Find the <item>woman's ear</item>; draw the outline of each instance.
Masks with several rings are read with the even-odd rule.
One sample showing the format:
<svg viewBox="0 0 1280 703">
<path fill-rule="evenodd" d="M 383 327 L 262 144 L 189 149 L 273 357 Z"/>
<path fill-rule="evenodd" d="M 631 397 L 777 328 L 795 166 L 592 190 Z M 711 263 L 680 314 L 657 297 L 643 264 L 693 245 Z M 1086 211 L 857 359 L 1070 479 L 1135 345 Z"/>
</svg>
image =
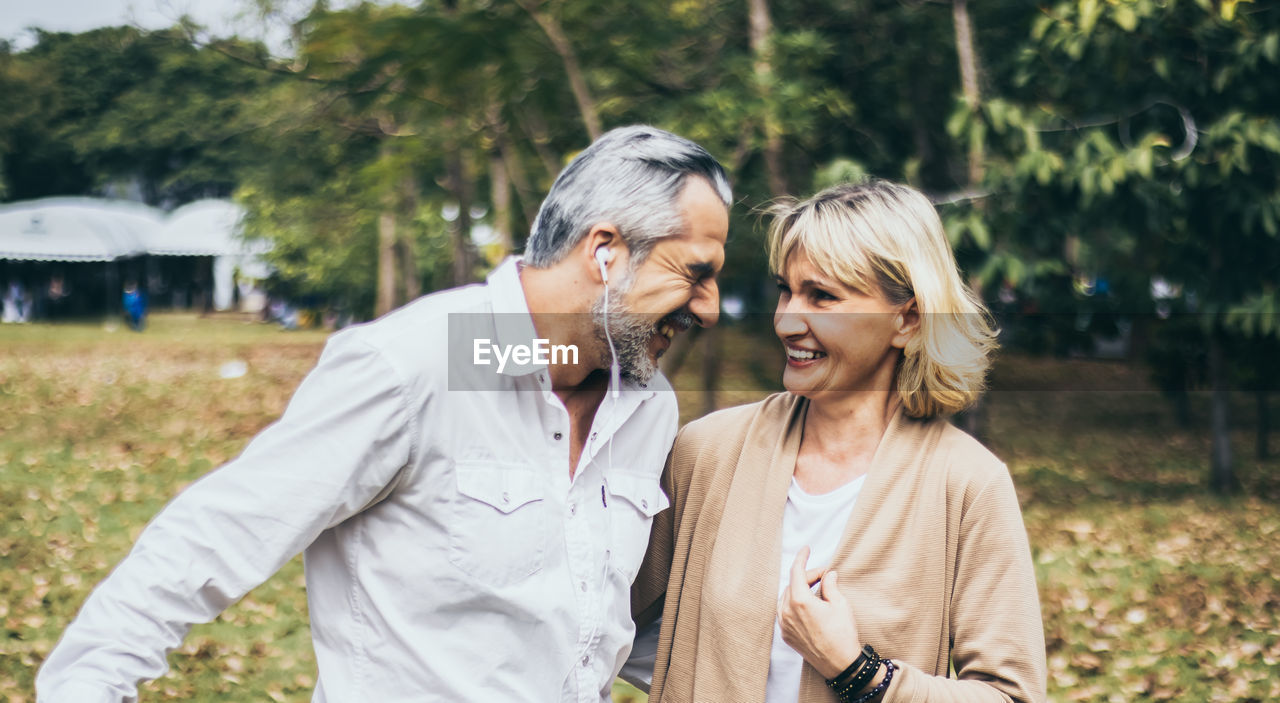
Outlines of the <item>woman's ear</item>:
<svg viewBox="0 0 1280 703">
<path fill-rule="evenodd" d="M 918 334 L 922 319 L 914 297 L 900 307 L 895 318 L 895 334 L 891 341 L 893 347 L 904 349 L 913 337 Z"/>
</svg>

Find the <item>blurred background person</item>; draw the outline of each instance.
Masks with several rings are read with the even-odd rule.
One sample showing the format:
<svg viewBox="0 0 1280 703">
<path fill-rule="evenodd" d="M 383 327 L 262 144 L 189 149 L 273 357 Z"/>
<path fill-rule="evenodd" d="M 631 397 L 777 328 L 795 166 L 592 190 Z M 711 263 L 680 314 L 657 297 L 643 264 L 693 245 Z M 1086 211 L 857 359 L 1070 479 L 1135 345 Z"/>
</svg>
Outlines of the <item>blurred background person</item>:
<svg viewBox="0 0 1280 703">
<path fill-rule="evenodd" d="M 145 327 L 145 320 L 147 309 L 146 293 L 140 289 L 135 281 L 130 280 L 125 284 L 122 301 L 126 319 L 131 329 L 135 331 L 142 331 Z"/>
</svg>

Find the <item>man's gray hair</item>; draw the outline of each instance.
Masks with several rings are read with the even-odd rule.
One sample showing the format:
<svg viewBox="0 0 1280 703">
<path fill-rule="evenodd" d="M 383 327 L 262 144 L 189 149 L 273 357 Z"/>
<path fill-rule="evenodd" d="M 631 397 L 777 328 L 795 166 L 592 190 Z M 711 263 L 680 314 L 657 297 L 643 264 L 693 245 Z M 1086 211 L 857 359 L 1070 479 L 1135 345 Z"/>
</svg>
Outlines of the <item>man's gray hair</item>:
<svg viewBox="0 0 1280 703">
<path fill-rule="evenodd" d="M 558 176 L 539 211 L 528 240 L 524 260 L 528 266 L 547 267 L 563 259 L 595 225 L 605 221 L 614 224 L 629 250 L 632 268 L 642 262 L 659 239 L 679 233 L 684 225 L 677 203 L 689 175 L 704 177 L 729 208 L 733 196 L 723 168 L 703 147 L 676 135 L 650 126 L 630 126 L 608 131 L 577 156 Z"/>
</svg>

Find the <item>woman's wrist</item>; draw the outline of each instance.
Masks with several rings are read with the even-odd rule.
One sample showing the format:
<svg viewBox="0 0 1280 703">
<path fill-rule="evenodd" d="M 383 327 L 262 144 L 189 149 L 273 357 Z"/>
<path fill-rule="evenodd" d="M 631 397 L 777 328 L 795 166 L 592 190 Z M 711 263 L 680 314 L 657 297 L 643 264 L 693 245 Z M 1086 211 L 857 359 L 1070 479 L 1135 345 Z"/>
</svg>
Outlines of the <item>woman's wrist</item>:
<svg viewBox="0 0 1280 703">
<path fill-rule="evenodd" d="M 842 654 L 829 657 L 820 665 L 814 666 L 827 681 L 837 679 L 861 667 L 868 658 L 868 648 L 873 654 L 875 649 L 870 649 L 870 645 L 864 645 L 850 653 L 846 651 Z"/>
<path fill-rule="evenodd" d="M 843 670 L 825 681 L 841 701 L 847 701 L 859 698 L 863 692 L 872 688 L 884 678 L 881 672 L 882 660 L 870 644 L 863 646 L 861 653 Z"/>
<path fill-rule="evenodd" d="M 897 666 L 890 660 L 880 658 L 868 644 L 860 657 L 844 671 L 826 682 L 841 703 L 877 703 L 882 700 L 894 676 Z"/>
</svg>

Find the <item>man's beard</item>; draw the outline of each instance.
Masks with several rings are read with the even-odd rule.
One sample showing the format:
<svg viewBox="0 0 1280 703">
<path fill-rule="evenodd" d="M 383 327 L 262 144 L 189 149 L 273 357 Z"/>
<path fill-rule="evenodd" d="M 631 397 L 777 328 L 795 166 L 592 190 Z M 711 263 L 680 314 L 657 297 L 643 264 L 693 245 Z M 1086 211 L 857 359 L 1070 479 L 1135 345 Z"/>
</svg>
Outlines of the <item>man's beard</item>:
<svg viewBox="0 0 1280 703">
<path fill-rule="evenodd" d="M 607 324 L 617 357 L 621 377 L 637 384 L 646 384 L 658 371 L 656 360 L 651 357 L 649 350 L 652 339 L 662 321 L 670 322 L 677 330 L 686 329 L 693 323 L 693 316 L 681 310 L 651 323 L 645 316 L 630 311 L 621 300 L 635 282 L 629 272 L 627 276 L 616 288 L 610 291 Z M 592 305 L 591 312 L 596 336 L 605 351 L 604 366 L 608 367 L 610 363 L 608 341 L 605 334 L 604 295 L 600 295 Z"/>
</svg>

